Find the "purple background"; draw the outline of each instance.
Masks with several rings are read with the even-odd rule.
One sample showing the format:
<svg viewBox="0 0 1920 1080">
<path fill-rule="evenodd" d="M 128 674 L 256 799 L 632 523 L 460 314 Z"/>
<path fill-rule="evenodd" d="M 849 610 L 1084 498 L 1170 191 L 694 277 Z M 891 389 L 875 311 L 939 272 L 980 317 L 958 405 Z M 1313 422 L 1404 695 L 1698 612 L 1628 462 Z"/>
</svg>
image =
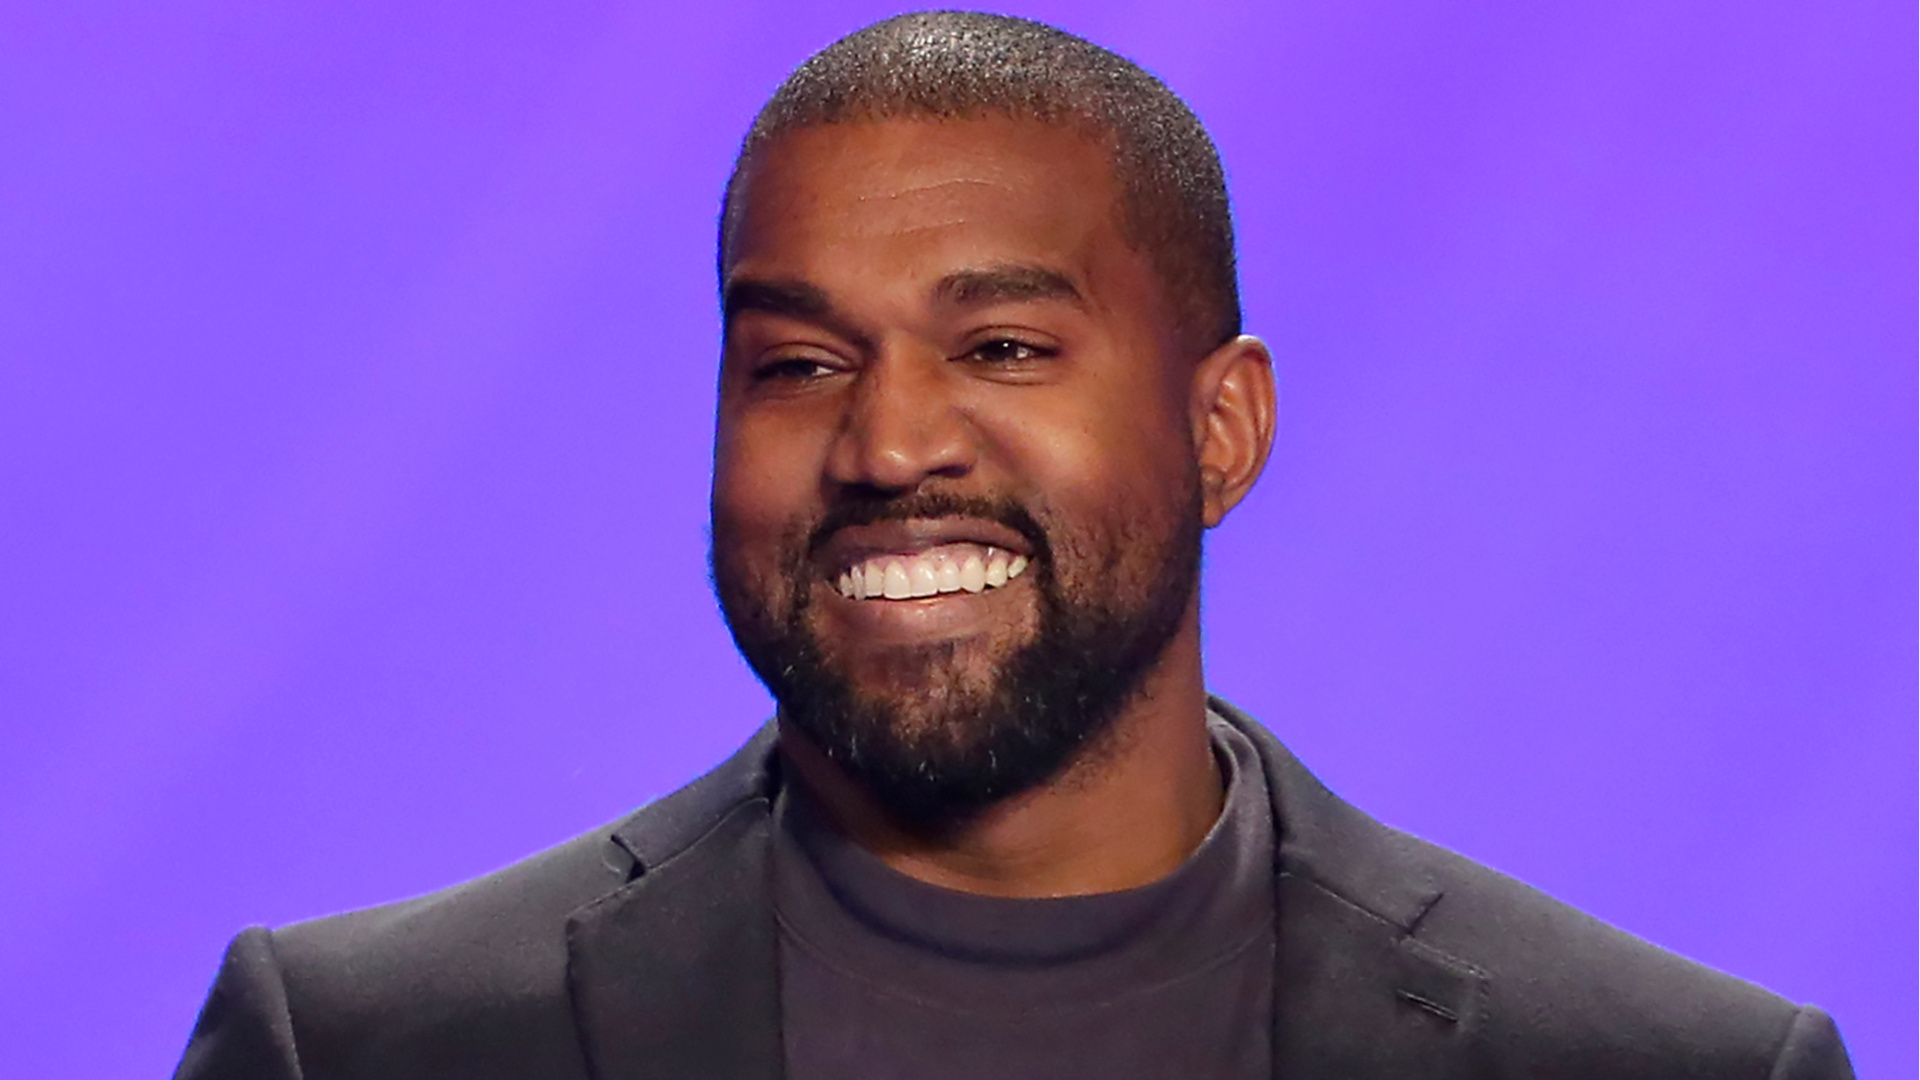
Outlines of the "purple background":
<svg viewBox="0 0 1920 1080">
<path fill-rule="evenodd" d="M 0 7 L 0 843 L 0 1076 L 152 1077 L 169 1071 L 230 933 L 415 893 L 502 865 L 675 787 L 727 752 L 770 708 L 727 640 L 704 581 L 704 525 L 716 328 L 710 262 L 713 210 L 735 143 L 760 100 L 805 54 L 889 9 L 876 4 L 308 3 L 11 1 Z M 1832 1010 L 1865 1077 L 1916 1075 L 1914 10 L 1911 2 L 1060 2 L 1022 6 L 1139 59 L 1190 100 L 1221 143 L 1238 209 L 1249 323 L 1278 353 L 1283 423 L 1268 477 L 1209 546 L 1207 625 L 1212 682 L 1276 729 L 1336 789 L 1377 815 L 1506 870 L 1662 944 Z"/>
</svg>

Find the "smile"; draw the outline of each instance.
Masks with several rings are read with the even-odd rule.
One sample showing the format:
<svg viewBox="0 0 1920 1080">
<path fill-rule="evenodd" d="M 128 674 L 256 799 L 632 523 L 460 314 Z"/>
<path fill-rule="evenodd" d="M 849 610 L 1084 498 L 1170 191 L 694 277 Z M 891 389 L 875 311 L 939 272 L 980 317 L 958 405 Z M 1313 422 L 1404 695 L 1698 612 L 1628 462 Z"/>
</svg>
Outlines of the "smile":
<svg viewBox="0 0 1920 1080">
<path fill-rule="evenodd" d="M 949 543 L 910 553 L 879 554 L 864 558 L 841 572 L 835 584 L 842 597 L 857 600 L 906 600 L 958 592 L 979 593 L 1001 587 L 1022 574 L 1029 565 L 1028 557 L 991 546 L 971 543 Z"/>
</svg>

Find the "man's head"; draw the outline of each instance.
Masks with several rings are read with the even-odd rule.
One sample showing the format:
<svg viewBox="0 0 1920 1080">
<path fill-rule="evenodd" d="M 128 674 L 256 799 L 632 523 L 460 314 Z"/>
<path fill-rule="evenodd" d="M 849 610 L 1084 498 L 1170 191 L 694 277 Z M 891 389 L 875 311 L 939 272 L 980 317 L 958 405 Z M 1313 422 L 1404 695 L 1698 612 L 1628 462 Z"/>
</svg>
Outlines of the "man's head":
<svg viewBox="0 0 1920 1080">
<path fill-rule="evenodd" d="M 718 258 L 724 286 L 741 212 L 740 188 L 759 152 L 791 131 L 826 125 L 896 119 L 944 120 L 998 117 L 1031 120 L 1070 131 L 1101 146 L 1109 156 L 1118 196 L 1112 207 L 1127 243 L 1148 255 L 1198 356 L 1241 333 L 1230 206 L 1217 151 L 1197 116 L 1157 78 L 1121 56 L 1043 23 L 977 12 L 935 12 L 899 16 L 871 25 L 830 45 L 796 69 L 759 112 L 742 146 L 723 201 Z"/>
<path fill-rule="evenodd" d="M 762 112 L 743 148 L 723 213 L 720 263 L 726 319 L 715 458 L 712 565 L 716 590 L 741 651 L 778 699 L 784 720 L 903 822 L 934 828 L 1047 781 L 1098 742 L 1172 649 L 1196 653 L 1199 535 L 1245 492 L 1264 459 L 1272 409 L 1263 350 L 1238 334 L 1230 231 L 1217 159 L 1197 121 L 1164 87 L 1126 61 L 1045 26 L 991 16 L 942 14 L 893 19 L 836 43 L 797 71 Z"/>
</svg>

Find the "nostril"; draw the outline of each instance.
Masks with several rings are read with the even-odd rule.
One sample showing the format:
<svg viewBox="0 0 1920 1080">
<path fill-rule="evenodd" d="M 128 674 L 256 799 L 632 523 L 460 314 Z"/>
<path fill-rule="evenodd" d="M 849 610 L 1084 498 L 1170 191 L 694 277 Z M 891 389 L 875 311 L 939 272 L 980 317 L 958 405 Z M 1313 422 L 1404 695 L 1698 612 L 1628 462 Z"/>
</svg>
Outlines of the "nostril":
<svg viewBox="0 0 1920 1080">
<path fill-rule="evenodd" d="M 914 438 L 879 439 L 872 436 L 850 438 L 844 447 L 837 448 L 832 478 L 849 488 L 859 488 L 894 495 L 911 490 L 931 478 L 955 479 L 967 476 L 973 465 L 972 449 L 963 438 L 952 434 L 924 431 Z"/>
</svg>

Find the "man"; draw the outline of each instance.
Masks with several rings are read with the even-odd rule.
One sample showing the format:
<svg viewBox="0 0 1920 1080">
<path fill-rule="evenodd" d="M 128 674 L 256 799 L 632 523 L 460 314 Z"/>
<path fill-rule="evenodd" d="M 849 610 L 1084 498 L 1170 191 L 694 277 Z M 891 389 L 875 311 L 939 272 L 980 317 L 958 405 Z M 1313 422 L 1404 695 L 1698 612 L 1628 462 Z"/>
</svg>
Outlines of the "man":
<svg viewBox="0 0 1920 1080">
<path fill-rule="evenodd" d="M 727 192 L 718 253 L 725 317 L 712 505 L 713 583 L 738 646 L 779 702 L 778 719 L 719 769 L 625 820 L 476 881 L 405 903 L 236 938 L 180 1067 L 183 1077 L 1383 1077 L 1426 1076 L 1841 1077 L 1851 1069 L 1829 1018 L 1635 940 L 1488 870 L 1377 824 L 1325 791 L 1259 724 L 1205 693 L 1197 617 L 1201 532 L 1223 520 L 1260 475 L 1273 432 L 1274 395 L 1265 347 L 1240 333 L 1227 196 L 1212 143 L 1183 103 L 1136 66 L 1047 26 L 981 14 L 891 19 L 836 43 L 794 72 L 753 124 Z"/>
</svg>

